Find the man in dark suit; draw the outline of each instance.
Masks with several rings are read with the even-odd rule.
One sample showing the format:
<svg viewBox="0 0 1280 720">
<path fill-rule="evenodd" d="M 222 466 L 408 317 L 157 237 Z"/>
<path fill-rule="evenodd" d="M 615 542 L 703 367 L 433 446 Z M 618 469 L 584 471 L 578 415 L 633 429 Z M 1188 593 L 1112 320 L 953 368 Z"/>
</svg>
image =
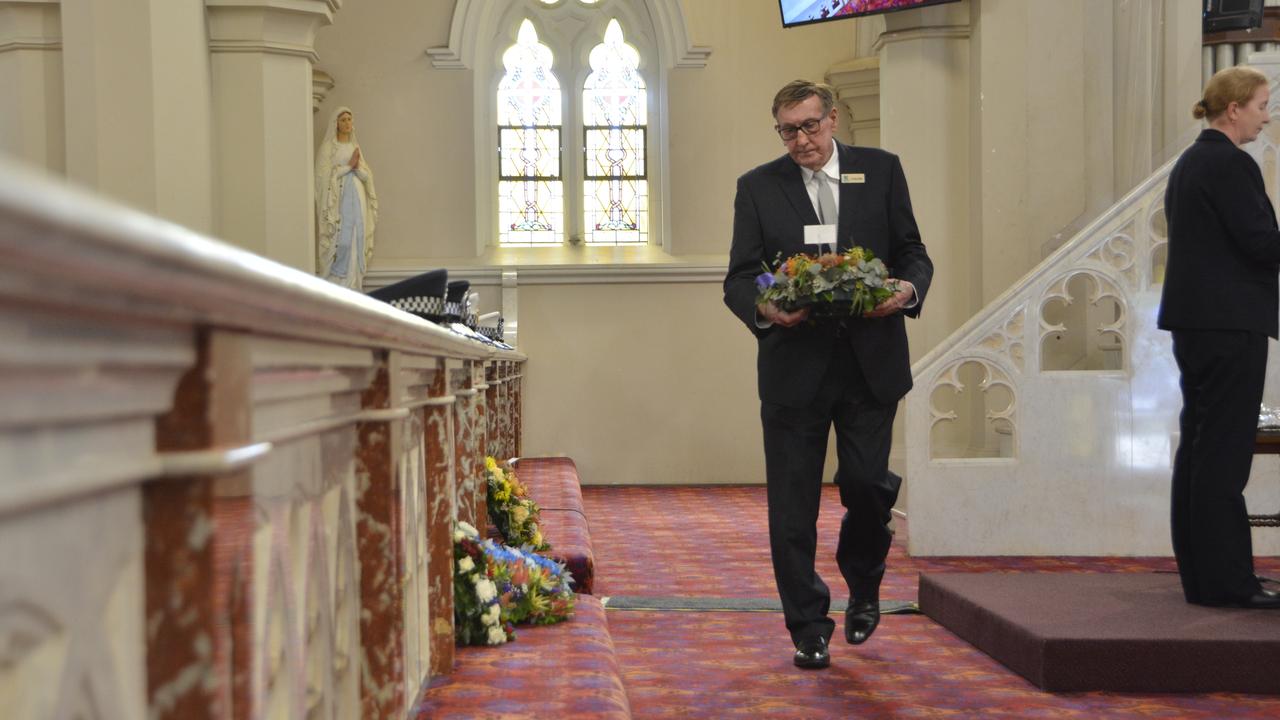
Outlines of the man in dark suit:
<svg viewBox="0 0 1280 720">
<path fill-rule="evenodd" d="M 725 302 L 758 338 L 758 382 L 765 449 L 770 548 L 787 627 L 797 648 L 793 660 L 799 667 L 820 668 L 829 665 L 828 643 L 836 625 L 828 616 L 831 593 L 815 571 L 816 527 L 829 428 L 835 427 L 838 463 L 835 479 L 845 510 L 835 557 L 851 593 L 844 626 L 846 640 L 857 645 L 871 636 L 879 621 L 879 586 L 891 540 L 890 515 L 902 480 L 887 469 L 896 404 L 912 385 L 903 314 L 918 316 L 933 270 L 914 219 L 904 174 L 897 156 L 880 150 L 842 145 L 832 138 L 838 117 L 830 87 L 799 80 L 784 86 L 775 97 L 772 113 L 788 154 L 745 173 L 738 181 L 730 262 L 724 285 Z M 763 266 L 798 253 L 816 254 L 819 248 L 805 244 L 806 226 L 835 225 L 835 251 L 862 245 L 884 261 L 900 284 L 898 292 L 864 317 L 809 322 L 808 308 L 789 313 L 770 303 L 758 304 L 755 280 Z M 811 231 L 811 238 L 832 237 Z"/>
<path fill-rule="evenodd" d="M 1180 371 L 1183 406 L 1180 418 L 1180 439 L 1172 471 L 1171 520 L 1173 547 L 1186 600 L 1195 604 L 1280 609 L 1280 594 L 1262 588 L 1254 573 L 1251 534 L 1243 492 L 1249 478 L 1267 364 L 1267 337 L 1277 337 L 1280 230 L 1257 163 L 1238 146 L 1255 140 L 1269 120 L 1269 82 L 1264 73 L 1239 65 L 1216 73 L 1192 111 L 1195 118 L 1207 118 L 1210 125 L 1179 159 L 1170 175 L 1164 203 L 1170 242 L 1157 326 L 1172 331 L 1173 352 Z"/>
</svg>

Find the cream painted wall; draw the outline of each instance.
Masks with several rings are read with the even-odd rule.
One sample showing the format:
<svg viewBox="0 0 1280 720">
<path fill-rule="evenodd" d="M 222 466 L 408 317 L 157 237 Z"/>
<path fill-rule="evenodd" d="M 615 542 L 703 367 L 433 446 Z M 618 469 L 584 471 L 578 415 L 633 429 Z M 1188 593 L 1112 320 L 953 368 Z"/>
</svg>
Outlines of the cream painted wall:
<svg viewBox="0 0 1280 720">
<path fill-rule="evenodd" d="M 980 31 L 973 49 L 978 58 L 974 78 L 978 103 L 977 144 L 973 157 L 979 168 L 982 186 L 976 198 L 981 223 L 977 251 L 982 259 L 977 298 L 979 307 L 995 298 L 1041 259 L 1041 248 L 1055 232 L 1082 213 L 1086 206 L 1087 181 L 1094 176 L 1110 181 L 1110 152 L 1105 159 L 1109 163 L 1089 174 L 1085 149 L 1091 103 L 1085 93 L 1088 74 L 1084 65 L 1103 49 L 1085 30 L 1099 23 L 1099 15 L 1080 2 L 1044 2 L 1020 0 L 982 0 L 975 26 Z M 1087 140 L 1110 144 L 1109 133 L 1101 132 Z M 1055 32 L 1034 32 L 1031 27 L 1054 28 Z"/>
<path fill-rule="evenodd" d="M 453 1 L 381 0 L 374 2 L 347 2 L 334 17 L 334 24 L 318 31 L 316 42 L 320 68 L 332 76 L 335 84 L 315 114 L 315 143 L 321 140 L 332 111 L 340 106 L 352 107 L 363 155 L 373 171 L 380 205 L 372 266 L 431 266 L 430 258 L 460 258 L 474 255 L 474 199 L 472 73 L 468 70 L 440 70 L 432 67 L 424 50 L 448 43 Z"/>
<path fill-rule="evenodd" d="M 0 112 L 0 152 L 56 174 L 65 173 L 65 156 L 60 9 L 54 0 L 39 2 L 10 3 L 0 2 L 0 96 L 9 99 L 6 112 Z"/>
<path fill-rule="evenodd" d="M 1199 12 L 1195 4 L 1178 0 L 1141 0 L 1119 4 L 1106 0 L 979 0 L 974 2 L 973 83 L 977 115 L 974 159 L 982 184 L 975 198 L 981 259 L 978 308 L 990 302 L 1053 250 L 1191 141 L 1198 128 L 1186 109 L 1199 97 Z"/>
<path fill-rule="evenodd" d="M 539 285 L 520 289 L 521 349 L 530 356 L 525 381 L 525 452 L 529 455 L 563 454 L 573 458 L 587 484 L 704 483 L 763 483 L 764 469 L 754 363 L 755 340 L 723 306 L 719 286 L 691 284 Z"/>
<path fill-rule="evenodd" d="M 678 254 L 727 253 L 732 222 L 732 204 L 738 175 L 786 152 L 774 130 L 770 112 L 773 96 L 780 87 L 796 77 L 820 81 L 830 66 L 853 57 L 856 24 L 851 20 L 782 30 L 775 2 L 742 2 L 738 0 L 686 0 L 682 3 L 691 39 L 714 49 L 706 68 L 673 70 L 670 82 L 671 128 L 671 160 L 673 249 Z M 848 118 L 842 118 L 839 139 L 849 143 Z"/>
<path fill-rule="evenodd" d="M 210 66 L 203 3 L 166 0 L 78 0 L 61 4 L 63 85 L 65 94 L 66 173 L 70 179 L 130 205 L 202 232 L 212 232 L 213 181 Z"/>
</svg>

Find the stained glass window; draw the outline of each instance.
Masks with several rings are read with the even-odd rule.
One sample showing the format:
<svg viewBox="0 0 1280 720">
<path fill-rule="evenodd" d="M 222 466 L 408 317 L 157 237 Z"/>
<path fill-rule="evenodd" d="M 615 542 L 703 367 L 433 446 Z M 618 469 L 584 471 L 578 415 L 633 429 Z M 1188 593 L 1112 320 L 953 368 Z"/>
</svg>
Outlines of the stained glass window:
<svg viewBox="0 0 1280 720">
<path fill-rule="evenodd" d="M 559 245 L 564 241 L 564 186 L 561 167 L 561 93 L 559 83 L 552 71 L 552 51 L 540 42 L 532 23 L 526 18 L 520 26 L 516 43 L 503 54 L 504 75 L 497 90 L 497 111 L 499 127 L 499 244 L 511 246 Z"/>
<path fill-rule="evenodd" d="M 584 84 L 583 97 L 584 147 L 584 238 L 586 243 L 601 245 L 642 244 L 648 241 L 648 185 L 646 166 L 647 95 L 645 82 L 638 71 L 639 54 L 635 48 L 625 43 L 619 22 L 615 18 L 607 24 L 604 42 L 594 47 L 589 56 L 591 71 Z"/>
</svg>

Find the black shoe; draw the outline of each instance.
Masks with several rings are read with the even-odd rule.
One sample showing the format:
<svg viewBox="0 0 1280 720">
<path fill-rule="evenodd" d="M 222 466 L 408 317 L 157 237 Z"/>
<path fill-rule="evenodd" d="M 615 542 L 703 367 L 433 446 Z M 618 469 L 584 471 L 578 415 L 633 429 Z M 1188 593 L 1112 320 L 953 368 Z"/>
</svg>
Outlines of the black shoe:
<svg viewBox="0 0 1280 720">
<path fill-rule="evenodd" d="M 851 644 L 860 644 L 865 642 L 874 632 L 880 620 L 880 612 L 878 600 L 859 601 L 853 599 L 845 612 L 845 620 L 844 629 L 846 641 Z"/>
<path fill-rule="evenodd" d="M 809 669 L 819 669 L 828 667 L 830 662 L 827 640 L 822 636 L 800 640 L 797 644 L 793 660 L 794 664 L 798 667 Z"/>
<path fill-rule="evenodd" d="M 1280 609 L 1280 592 L 1262 589 L 1247 598 L 1235 599 L 1189 601 L 1195 604 L 1211 607 L 1234 607 L 1254 609 Z"/>
<path fill-rule="evenodd" d="M 1280 592 L 1264 589 L 1260 589 L 1258 592 L 1246 599 L 1237 603 L 1240 607 L 1256 609 L 1280 609 Z"/>
</svg>

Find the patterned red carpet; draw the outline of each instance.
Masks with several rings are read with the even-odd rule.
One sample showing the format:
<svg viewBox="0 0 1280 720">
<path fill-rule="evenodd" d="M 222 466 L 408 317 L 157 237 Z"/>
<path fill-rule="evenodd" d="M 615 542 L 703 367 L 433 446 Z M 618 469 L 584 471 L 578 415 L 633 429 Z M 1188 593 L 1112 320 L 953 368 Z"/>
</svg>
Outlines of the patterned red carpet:
<svg viewBox="0 0 1280 720">
<path fill-rule="evenodd" d="M 801 671 L 790 665 L 790 645 L 779 613 L 609 610 L 608 621 L 634 718 L 713 718 L 750 716 L 774 718 L 1041 717 L 1172 718 L 1280 718 L 1280 697 L 1230 694 L 1192 695 L 1051 694 L 1043 692 L 921 615 L 886 616 L 872 641 L 856 648 L 838 641 L 832 647 L 832 667 L 823 671 Z M 765 536 L 764 488 L 760 487 L 587 487 L 582 488 L 596 561 L 596 595 L 603 596 L 776 599 Z M 979 558 L 913 559 L 905 556 L 905 523 L 899 521 L 881 599 L 914 601 L 919 571 L 1172 572 L 1172 560 L 1164 558 Z M 835 591 L 844 586 L 832 558 L 841 510 L 834 488 L 828 488 L 819 525 L 819 571 Z M 1260 560 L 1257 572 L 1272 577 L 1280 576 L 1280 558 Z"/>
</svg>

